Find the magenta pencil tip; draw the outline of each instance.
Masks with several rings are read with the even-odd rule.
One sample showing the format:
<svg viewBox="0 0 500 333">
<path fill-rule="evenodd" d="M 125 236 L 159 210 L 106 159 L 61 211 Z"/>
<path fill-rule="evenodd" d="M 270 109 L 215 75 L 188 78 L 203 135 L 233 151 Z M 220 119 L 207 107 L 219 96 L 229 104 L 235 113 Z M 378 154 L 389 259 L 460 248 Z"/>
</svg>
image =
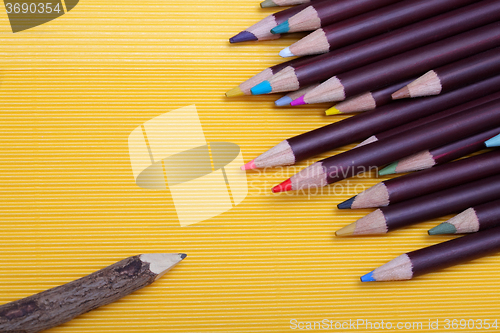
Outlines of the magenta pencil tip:
<svg viewBox="0 0 500 333">
<path fill-rule="evenodd" d="M 254 160 L 251 161 L 246 164 L 242 166 L 241 165 L 241 170 L 250 170 L 255 169 L 258 167 L 255 164 Z"/>
<path fill-rule="evenodd" d="M 303 105 L 307 104 L 304 99 L 305 94 L 304 96 L 302 96 L 294 100 L 289 104 L 292 106 L 296 106 Z"/>
</svg>

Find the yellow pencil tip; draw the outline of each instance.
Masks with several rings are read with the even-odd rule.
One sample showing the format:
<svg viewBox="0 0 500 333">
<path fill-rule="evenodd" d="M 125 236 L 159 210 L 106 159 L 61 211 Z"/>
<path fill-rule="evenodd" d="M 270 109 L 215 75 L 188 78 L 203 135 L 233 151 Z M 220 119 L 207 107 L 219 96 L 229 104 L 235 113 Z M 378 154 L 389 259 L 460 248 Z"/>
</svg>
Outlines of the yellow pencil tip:
<svg viewBox="0 0 500 333">
<path fill-rule="evenodd" d="M 239 86 L 236 87 L 232 89 L 225 93 L 226 97 L 236 97 L 245 95 L 241 89 L 240 89 Z"/>
<path fill-rule="evenodd" d="M 329 109 L 325 111 L 325 113 L 327 116 L 341 114 L 343 113 L 334 106 Z"/>
<path fill-rule="evenodd" d="M 354 234 L 356 227 L 356 222 L 353 223 L 335 232 L 336 236 L 350 236 Z"/>
</svg>

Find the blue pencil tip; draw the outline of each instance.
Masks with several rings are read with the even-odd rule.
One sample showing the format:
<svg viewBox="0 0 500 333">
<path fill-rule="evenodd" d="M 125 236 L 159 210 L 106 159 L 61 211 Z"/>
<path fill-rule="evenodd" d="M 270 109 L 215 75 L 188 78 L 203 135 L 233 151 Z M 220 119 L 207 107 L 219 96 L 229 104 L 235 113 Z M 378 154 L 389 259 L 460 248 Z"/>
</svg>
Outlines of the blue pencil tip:
<svg viewBox="0 0 500 333">
<path fill-rule="evenodd" d="M 340 209 L 351 209 L 353 203 L 356 197 L 356 196 L 353 197 L 337 205 L 337 208 Z"/>
<path fill-rule="evenodd" d="M 486 147 L 492 148 L 490 147 L 496 147 L 500 146 L 500 135 L 499 135 L 490 139 L 485 142 Z"/>
<path fill-rule="evenodd" d="M 272 92 L 272 87 L 269 81 L 266 80 L 257 85 L 252 88 L 251 89 L 252 94 L 255 95 L 267 94 Z"/>
<path fill-rule="evenodd" d="M 286 33 L 290 30 L 288 20 L 280 24 L 272 29 L 271 28 L 271 33 L 275 34 L 279 34 Z"/>
<path fill-rule="evenodd" d="M 373 271 L 361 277 L 361 282 L 376 282 L 376 280 L 373 276 Z"/>
<path fill-rule="evenodd" d="M 290 105 L 291 101 L 292 103 L 292 98 L 288 97 L 289 96 L 285 96 L 275 101 L 275 105 L 278 106 L 285 106 Z"/>
</svg>

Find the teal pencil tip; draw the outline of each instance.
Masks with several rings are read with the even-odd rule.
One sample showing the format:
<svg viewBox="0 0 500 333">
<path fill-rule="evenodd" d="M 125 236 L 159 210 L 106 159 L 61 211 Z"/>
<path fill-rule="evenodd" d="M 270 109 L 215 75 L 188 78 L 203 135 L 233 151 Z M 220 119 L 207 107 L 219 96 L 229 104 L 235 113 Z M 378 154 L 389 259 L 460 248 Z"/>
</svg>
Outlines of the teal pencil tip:
<svg viewBox="0 0 500 333">
<path fill-rule="evenodd" d="M 288 20 L 271 29 L 271 33 L 274 34 L 279 34 L 286 33 L 290 30 Z"/>
<path fill-rule="evenodd" d="M 361 282 L 376 282 L 376 280 L 373 276 L 373 271 L 365 275 L 360 278 L 361 280 Z"/>
<path fill-rule="evenodd" d="M 428 229 L 428 234 L 431 235 L 454 234 L 458 231 L 457 230 L 456 227 L 452 224 L 445 222 L 444 222 L 433 228 L 429 230 Z"/>
<path fill-rule="evenodd" d="M 251 88 L 251 93 L 254 95 L 268 94 L 272 92 L 272 87 L 269 81 L 266 80 Z"/>
<path fill-rule="evenodd" d="M 396 173 L 396 170 L 398 163 L 399 162 L 395 162 L 391 164 L 379 171 L 379 176 L 384 176 L 394 174 Z"/>
</svg>

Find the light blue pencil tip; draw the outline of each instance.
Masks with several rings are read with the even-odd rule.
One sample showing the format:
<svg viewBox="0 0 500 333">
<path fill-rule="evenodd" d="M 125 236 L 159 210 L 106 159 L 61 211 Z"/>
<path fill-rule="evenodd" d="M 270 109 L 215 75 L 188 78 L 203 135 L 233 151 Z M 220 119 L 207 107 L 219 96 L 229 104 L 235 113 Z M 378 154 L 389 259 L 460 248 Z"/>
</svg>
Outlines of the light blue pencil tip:
<svg viewBox="0 0 500 333">
<path fill-rule="evenodd" d="M 292 98 L 288 97 L 289 96 L 285 96 L 275 101 L 275 105 L 278 106 L 284 106 L 291 105 L 289 104 L 293 101 Z"/>
<path fill-rule="evenodd" d="M 268 82 L 267 80 L 260 83 L 252 88 L 251 89 L 252 94 L 255 95 L 268 94 L 272 92 L 272 87 L 269 81 Z"/>
<path fill-rule="evenodd" d="M 373 276 L 373 271 L 361 277 L 361 282 L 376 282 L 376 280 Z"/>
<path fill-rule="evenodd" d="M 288 20 L 271 29 L 271 33 L 274 34 L 279 34 L 286 33 L 290 30 Z"/>
<path fill-rule="evenodd" d="M 498 135 L 490 139 L 485 142 L 486 147 L 499 147 L 500 145 L 500 135 Z"/>
</svg>

